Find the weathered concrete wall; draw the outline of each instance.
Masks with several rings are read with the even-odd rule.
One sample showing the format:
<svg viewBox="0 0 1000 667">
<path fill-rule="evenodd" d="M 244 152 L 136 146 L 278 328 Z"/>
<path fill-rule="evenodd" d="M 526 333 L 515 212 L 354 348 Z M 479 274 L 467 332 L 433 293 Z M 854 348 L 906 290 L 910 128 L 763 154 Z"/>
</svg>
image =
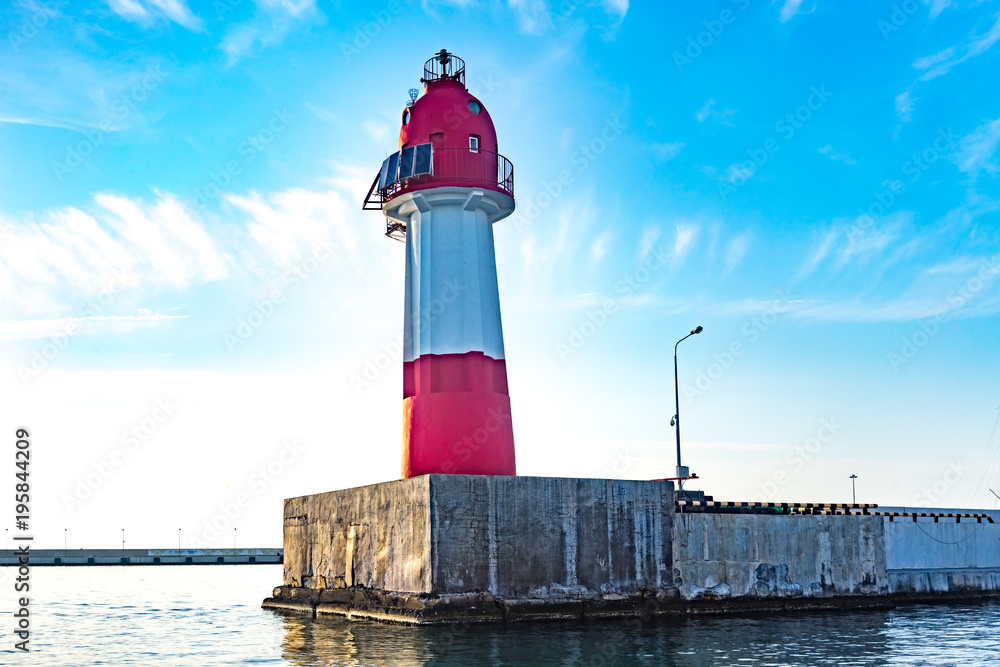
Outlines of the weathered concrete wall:
<svg viewBox="0 0 1000 667">
<path fill-rule="evenodd" d="M 324 589 L 344 588 L 354 586 L 392 591 L 424 593 L 431 591 L 430 560 L 430 523 L 429 478 L 419 477 L 285 500 L 284 512 L 284 582 L 285 586 Z"/>
<path fill-rule="evenodd" d="M 435 475 L 430 477 L 434 593 L 451 593 L 483 589 L 499 597 L 526 598 L 570 597 L 590 594 L 627 595 L 672 587 L 670 532 L 674 513 L 672 483 L 592 479 Z"/>
<path fill-rule="evenodd" d="M 586 594 L 632 594 L 640 590 L 670 587 L 670 538 L 673 513 L 673 487 L 671 483 L 613 480 L 448 475 L 433 475 L 291 499 L 284 504 L 285 586 L 325 589 L 355 586 L 411 593 L 460 593 L 485 590 L 494 595 L 517 597 L 562 597 Z"/>
<path fill-rule="evenodd" d="M 885 595 L 888 589 L 884 532 L 881 518 L 857 516 L 779 516 L 723 514 L 677 514 L 674 519 L 673 550 L 676 583 L 683 599 L 690 600 L 738 597 L 817 597 Z"/>
<path fill-rule="evenodd" d="M 978 523 L 966 519 L 959 523 L 952 519 L 941 519 L 936 523 L 931 519 L 920 519 L 916 522 L 885 519 L 887 565 L 890 577 L 890 593 L 936 593 L 972 591 L 1000 591 L 1000 524 Z"/>
<path fill-rule="evenodd" d="M 772 515 L 675 513 L 671 483 L 596 479 L 432 475 L 287 500 L 285 504 L 284 581 L 264 606 L 408 623 L 487 622 L 518 620 L 892 606 L 901 601 L 1000 595 L 1000 524 L 927 520 L 890 522 L 881 516 L 778 516 Z"/>
</svg>

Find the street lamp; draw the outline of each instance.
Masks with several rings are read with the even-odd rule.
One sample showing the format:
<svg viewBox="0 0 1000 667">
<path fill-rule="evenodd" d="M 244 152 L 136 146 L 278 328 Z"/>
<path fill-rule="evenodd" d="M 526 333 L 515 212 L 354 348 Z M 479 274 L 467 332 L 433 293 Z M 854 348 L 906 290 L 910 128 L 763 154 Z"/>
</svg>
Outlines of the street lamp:
<svg viewBox="0 0 1000 667">
<path fill-rule="evenodd" d="M 678 341 L 675 345 L 674 355 L 675 377 L 675 414 L 671 421 L 671 425 L 676 426 L 676 448 L 677 460 L 676 475 L 680 490 L 683 491 L 683 482 L 682 478 L 688 477 L 688 470 L 681 465 L 681 444 L 679 410 L 679 389 L 678 374 L 677 351 L 678 345 L 692 335 L 700 334 L 703 330 L 703 326 L 698 326 L 687 335 Z"/>
<path fill-rule="evenodd" d="M 68 541 L 68 534 L 67 536 L 68 529 L 64 527 L 64 549 L 65 551 L 68 547 L 67 548 Z"/>
<path fill-rule="evenodd" d="M 178 551 L 180 551 L 181 547 L 181 528 L 178 528 Z"/>
<path fill-rule="evenodd" d="M 125 530 L 126 529 L 122 528 L 122 548 L 123 552 L 125 548 Z"/>
<path fill-rule="evenodd" d="M 855 480 L 859 477 L 855 474 L 853 474 L 849 477 L 852 481 L 852 503 L 856 505 L 856 497 Z"/>
</svg>

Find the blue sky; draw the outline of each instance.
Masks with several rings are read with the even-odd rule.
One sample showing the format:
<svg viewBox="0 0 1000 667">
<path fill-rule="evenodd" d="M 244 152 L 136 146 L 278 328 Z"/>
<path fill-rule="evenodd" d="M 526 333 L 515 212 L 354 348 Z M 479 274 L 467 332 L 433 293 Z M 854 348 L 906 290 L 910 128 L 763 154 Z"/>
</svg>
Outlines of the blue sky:
<svg viewBox="0 0 1000 667">
<path fill-rule="evenodd" d="M 518 212 L 494 228 L 519 473 L 532 475 L 658 478 L 673 473 L 672 345 L 697 324 L 706 330 L 680 346 L 684 458 L 717 500 L 849 501 L 851 473 L 858 474 L 859 501 L 896 505 L 995 507 L 1000 461 L 990 437 L 1000 404 L 1000 188 L 1000 103 L 995 86 L 1000 56 L 1000 3 L 935 0 L 842 7 L 832 2 L 745 0 L 695 3 L 403 1 L 365 4 L 296 0 L 114 0 L 92 3 L 22 1 L 4 6 L 0 22 L 0 342 L 5 429 L 27 424 L 35 434 L 34 486 L 39 540 L 81 546 L 113 544 L 124 526 L 135 545 L 194 544 L 259 544 L 279 544 L 282 498 L 396 478 L 399 471 L 403 246 L 383 237 L 383 219 L 359 206 L 383 157 L 394 149 L 400 112 L 428 57 L 444 46 L 467 60 L 467 82 L 497 124 L 500 151 L 514 163 Z"/>
</svg>

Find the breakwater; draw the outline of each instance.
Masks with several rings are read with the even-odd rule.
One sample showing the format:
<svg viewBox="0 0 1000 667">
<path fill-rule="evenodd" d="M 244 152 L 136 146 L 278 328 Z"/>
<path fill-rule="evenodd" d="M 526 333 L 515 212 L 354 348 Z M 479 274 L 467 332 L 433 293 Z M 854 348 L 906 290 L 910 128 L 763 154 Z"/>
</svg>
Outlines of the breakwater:
<svg viewBox="0 0 1000 667">
<path fill-rule="evenodd" d="M 727 613 L 762 610 L 885 608 L 907 601 L 927 601 L 1000 595 L 1000 524 L 980 519 L 852 514 L 786 514 L 677 512 L 672 483 L 626 480 L 432 475 L 286 500 L 284 525 L 285 579 L 263 606 L 415 624 Z"/>
</svg>

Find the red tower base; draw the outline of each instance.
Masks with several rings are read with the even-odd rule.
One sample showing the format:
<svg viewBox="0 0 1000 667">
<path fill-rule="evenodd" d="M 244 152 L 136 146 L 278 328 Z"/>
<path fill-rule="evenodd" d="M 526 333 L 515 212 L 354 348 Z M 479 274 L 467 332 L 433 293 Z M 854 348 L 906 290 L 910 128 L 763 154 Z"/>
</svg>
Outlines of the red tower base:
<svg viewBox="0 0 1000 667">
<path fill-rule="evenodd" d="M 403 453 L 402 476 L 406 478 L 433 473 L 482 475 L 516 475 L 512 426 L 509 396 L 492 392 L 466 391 L 462 392 L 442 392 L 408 397 L 403 400 Z"/>
</svg>

